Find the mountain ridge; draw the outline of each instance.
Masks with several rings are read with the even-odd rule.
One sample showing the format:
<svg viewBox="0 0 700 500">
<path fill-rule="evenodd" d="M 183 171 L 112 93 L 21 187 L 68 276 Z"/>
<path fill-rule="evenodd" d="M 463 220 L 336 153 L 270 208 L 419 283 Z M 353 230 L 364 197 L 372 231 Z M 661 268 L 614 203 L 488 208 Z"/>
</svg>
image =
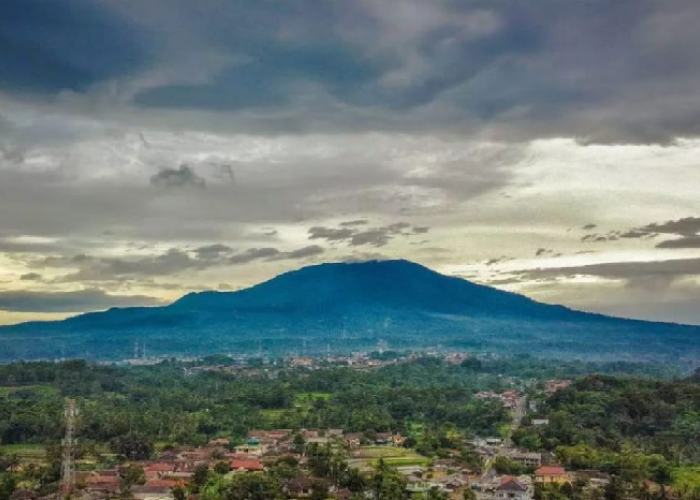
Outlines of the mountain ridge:
<svg viewBox="0 0 700 500">
<path fill-rule="evenodd" d="M 574 310 L 563 306 L 540 303 L 524 296 L 438 273 L 424 266 L 405 260 L 386 260 L 346 263 L 323 263 L 287 272 L 246 289 L 230 292 L 205 291 L 189 293 L 170 304 L 158 307 L 118 308 L 84 314 L 55 322 L 34 322 L 0 328 L 0 347 L 6 347 L 0 359 L 52 357 L 59 351 L 75 356 L 103 359 L 127 358 L 134 342 L 147 342 L 151 353 L 159 355 L 194 355 L 226 351 L 246 353 L 263 345 L 269 353 L 287 354 L 296 350 L 301 339 L 311 340 L 319 352 L 332 342 L 339 352 L 371 348 L 380 338 L 399 348 L 422 348 L 439 344 L 447 348 L 519 352 L 540 355 L 595 356 L 612 354 L 600 342 L 620 350 L 619 357 L 642 356 L 679 356 L 700 351 L 700 327 L 626 319 Z"/>
</svg>

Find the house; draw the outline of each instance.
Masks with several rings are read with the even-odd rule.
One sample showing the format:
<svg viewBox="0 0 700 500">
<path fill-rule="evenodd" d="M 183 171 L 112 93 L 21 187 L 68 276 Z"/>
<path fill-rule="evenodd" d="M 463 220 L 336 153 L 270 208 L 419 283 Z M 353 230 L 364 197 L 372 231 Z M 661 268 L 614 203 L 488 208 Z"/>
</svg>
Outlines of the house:
<svg viewBox="0 0 700 500">
<path fill-rule="evenodd" d="M 312 495 L 313 489 L 316 484 L 325 484 L 330 487 L 329 481 L 323 479 L 304 476 L 298 476 L 291 479 L 284 488 L 286 493 L 290 498 L 301 499 L 308 498 Z"/>
<path fill-rule="evenodd" d="M 175 472 L 175 466 L 171 463 L 158 462 L 150 465 L 144 468 L 144 474 L 147 480 L 157 479 L 163 476 Z"/>
<path fill-rule="evenodd" d="M 254 459 L 233 459 L 230 463 L 231 468 L 233 473 L 240 472 L 259 472 L 264 470 L 264 464 L 260 460 Z"/>
<path fill-rule="evenodd" d="M 136 485 L 131 488 L 131 493 L 134 499 L 139 500 L 173 500 L 173 497 L 170 486 L 160 485 L 155 484 L 151 485 L 146 484 L 144 485 Z"/>
<path fill-rule="evenodd" d="M 575 478 L 586 480 L 591 486 L 598 487 L 603 487 L 610 482 L 610 475 L 606 473 L 596 470 L 579 470 L 574 473 Z"/>
<path fill-rule="evenodd" d="M 363 436 L 361 433 L 347 433 L 349 434 L 345 434 L 344 439 L 346 444 L 350 447 L 356 447 L 361 445 L 362 444 Z"/>
<path fill-rule="evenodd" d="M 326 432 L 326 436 L 336 438 L 342 438 L 344 433 L 343 429 L 333 428 L 335 429 L 328 429 Z"/>
<path fill-rule="evenodd" d="M 103 496 L 112 496 L 119 492 L 120 488 L 120 478 L 116 470 L 106 470 L 104 471 L 94 472 L 86 478 L 86 491 L 92 495 Z"/>
<path fill-rule="evenodd" d="M 541 426 L 548 425 L 549 423 L 549 419 L 533 419 L 532 421 L 532 425 L 535 426 Z"/>
<path fill-rule="evenodd" d="M 535 470 L 535 481 L 540 484 L 549 484 L 551 483 L 562 484 L 571 482 L 565 468 L 558 466 L 545 466 Z"/>
<path fill-rule="evenodd" d="M 505 455 L 511 460 L 517 462 L 527 467 L 540 467 L 542 464 L 542 454 L 534 452 L 526 452 L 514 451 Z"/>
<path fill-rule="evenodd" d="M 226 447 L 230 445 L 230 440 L 226 438 L 219 438 L 217 439 L 213 439 L 209 441 L 208 446 L 211 447 Z"/>
<path fill-rule="evenodd" d="M 393 437 L 391 433 L 379 432 L 381 433 L 376 433 L 374 440 L 375 444 L 380 445 L 385 445 L 392 444 L 393 442 Z"/>
<path fill-rule="evenodd" d="M 531 500 L 532 497 L 528 488 L 522 484 L 515 478 L 510 476 L 503 477 L 499 486 L 495 489 L 494 496 L 495 500 Z"/>
</svg>

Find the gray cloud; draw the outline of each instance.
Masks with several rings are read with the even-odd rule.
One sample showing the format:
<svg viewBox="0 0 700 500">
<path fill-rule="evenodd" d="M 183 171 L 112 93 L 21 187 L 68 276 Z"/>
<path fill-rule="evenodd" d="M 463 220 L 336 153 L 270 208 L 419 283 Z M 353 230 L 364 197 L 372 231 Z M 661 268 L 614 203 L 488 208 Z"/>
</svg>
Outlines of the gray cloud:
<svg viewBox="0 0 700 500">
<path fill-rule="evenodd" d="M 168 168 L 163 169 L 159 172 L 150 178 L 151 184 L 159 186 L 182 188 L 187 187 L 206 188 L 206 181 L 202 177 L 198 176 L 190 166 L 183 164 L 176 169 Z"/>
<path fill-rule="evenodd" d="M 308 229 L 309 239 L 324 239 L 328 241 L 335 241 L 346 240 L 352 237 L 356 232 L 354 229 L 343 228 L 339 229 L 316 226 Z"/>
<path fill-rule="evenodd" d="M 227 254 L 233 253 L 233 248 L 223 244 L 218 243 L 216 244 L 208 245 L 196 248 L 194 252 L 199 258 L 204 259 L 215 259 Z"/>
<path fill-rule="evenodd" d="M 345 223 L 345 227 L 333 228 L 317 226 L 311 227 L 308 232 L 310 239 L 323 239 L 332 242 L 336 242 L 340 241 L 345 242 L 350 246 L 361 246 L 366 245 L 378 247 L 384 246 L 390 242 L 393 238 L 400 236 L 409 236 L 419 234 L 424 234 L 429 231 L 429 227 L 415 227 L 406 222 L 399 222 L 375 228 L 365 229 L 358 229 L 354 226 L 364 226 L 364 220 L 362 224 L 357 224 L 356 220 L 351 224 Z"/>
<path fill-rule="evenodd" d="M 20 276 L 20 280 L 23 281 L 41 281 L 42 277 L 42 275 L 38 273 L 32 272 L 31 273 L 27 273 Z"/>
<path fill-rule="evenodd" d="M 700 236 L 686 236 L 688 237 L 677 238 L 679 239 L 666 240 L 661 242 L 656 245 L 657 248 L 678 249 L 700 248 Z"/>
<path fill-rule="evenodd" d="M 30 262 L 31 267 L 40 268 L 77 269 L 77 271 L 56 279 L 57 282 L 105 282 L 135 280 L 140 281 L 146 278 L 177 275 L 185 272 L 200 271 L 212 268 L 244 264 L 259 260 L 270 261 L 302 259 L 319 255 L 325 250 L 317 244 L 289 251 L 283 251 L 273 247 L 253 248 L 237 253 L 229 246 L 221 244 L 212 244 L 189 251 L 173 248 L 161 254 L 132 257 L 97 257 L 83 254 L 72 256 L 51 256 Z"/>
<path fill-rule="evenodd" d="M 341 227 L 356 226 L 366 225 L 369 224 L 369 221 L 365 219 L 358 219 L 356 220 L 344 221 L 339 224 Z"/>
<path fill-rule="evenodd" d="M 698 134 L 700 59 L 692 48 L 700 45 L 699 11 L 696 0 L 616 2 L 530 2 L 371 0 L 350 3 L 325 0 L 310 5 L 295 3 L 283 7 L 265 3 L 193 4 L 185 0 L 152 0 L 146 9 L 141 1 L 71 2 L 71 17 L 54 6 L 26 10 L 20 0 L 7 0 L 3 6 L 7 18 L 15 20 L 0 53 L 7 66 L 0 78 L 0 88 L 10 93 L 60 95 L 63 101 L 87 112 L 128 106 L 172 122 L 175 111 L 196 127 L 222 127 L 256 133 L 375 130 L 472 132 L 513 138 L 555 136 L 577 137 L 586 142 L 666 141 Z M 49 43 L 67 32 L 76 34 L 69 42 Z M 623 36 L 618 32 L 621 24 L 628 27 Z"/>
<path fill-rule="evenodd" d="M 683 236 L 694 236 L 700 233 L 700 217 L 687 217 L 676 220 L 672 220 L 660 223 L 653 223 L 638 229 L 641 232 L 657 234 L 669 234 Z"/>
<path fill-rule="evenodd" d="M 147 306 L 160 304 L 160 301 L 152 297 L 137 295 L 110 295 L 99 289 L 87 289 L 82 291 L 59 292 L 6 291 L 0 291 L 0 310 L 16 312 L 36 312 L 51 313 L 92 311 L 114 307 Z"/>
<path fill-rule="evenodd" d="M 524 279 L 531 280 L 566 278 L 572 278 L 578 276 L 591 276 L 614 280 L 623 280 L 631 286 L 640 286 L 647 287 L 666 286 L 679 279 L 685 277 L 700 276 L 700 258 L 693 258 L 689 259 L 680 259 L 653 261 L 631 262 L 621 262 L 593 264 L 577 266 L 542 268 L 521 271 L 514 274 Z"/>
<path fill-rule="evenodd" d="M 264 248 L 253 248 L 232 256 L 227 260 L 231 264 L 246 264 L 257 260 L 270 261 L 274 261 L 300 259 L 316 256 L 324 253 L 324 248 L 317 245 L 313 245 L 290 251 L 281 251 L 275 248 L 270 247 Z"/>
<path fill-rule="evenodd" d="M 615 241 L 621 239 L 648 239 L 655 238 L 661 235 L 670 235 L 677 236 L 680 238 L 669 240 L 665 240 L 658 243 L 655 247 L 668 249 L 677 248 L 700 248 L 700 218 L 696 217 L 688 217 L 657 223 L 651 223 L 644 226 L 633 228 L 623 231 L 614 231 L 603 234 L 590 233 L 582 237 L 580 241 L 587 242 L 598 242 Z"/>
</svg>

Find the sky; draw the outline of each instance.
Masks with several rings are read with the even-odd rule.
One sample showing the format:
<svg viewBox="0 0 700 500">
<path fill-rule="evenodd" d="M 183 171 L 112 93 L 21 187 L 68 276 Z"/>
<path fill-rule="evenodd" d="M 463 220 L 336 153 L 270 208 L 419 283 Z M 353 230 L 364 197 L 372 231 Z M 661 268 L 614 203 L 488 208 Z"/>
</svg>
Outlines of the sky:
<svg viewBox="0 0 700 500">
<path fill-rule="evenodd" d="M 448 274 L 528 295 L 536 300 L 627 317 L 700 324 L 700 29 L 700 4 L 695 0 L 305 0 L 258 0 L 253 2 L 214 0 L 4 0 L 0 5 L 0 324 L 52 319 L 115 306 L 160 305 L 194 290 L 239 290 L 305 264 L 403 257 Z"/>
</svg>

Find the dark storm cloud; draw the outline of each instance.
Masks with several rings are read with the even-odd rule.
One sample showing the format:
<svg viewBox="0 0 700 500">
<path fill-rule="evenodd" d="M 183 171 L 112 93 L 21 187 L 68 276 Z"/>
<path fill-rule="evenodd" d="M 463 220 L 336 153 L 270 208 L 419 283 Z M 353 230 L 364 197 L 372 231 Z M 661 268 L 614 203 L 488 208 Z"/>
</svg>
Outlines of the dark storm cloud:
<svg viewBox="0 0 700 500">
<path fill-rule="evenodd" d="M 59 292 L 6 291 L 0 291 L 0 310 L 16 312 L 33 312 L 52 313 L 92 311 L 114 307 L 147 306 L 161 304 L 159 300 L 151 297 L 138 295 L 111 295 L 97 289 L 87 289 L 82 291 Z"/>
<path fill-rule="evenodd" d="M 141 108 L 247 112 L 241 117 L 248 131 L 368 130 L 460 130 L 464 128 L 483 128 L 515 137 L 573 136 L 587 142 L 667 141 L 700 133 L 700 105 L 695 97 L 700 87 L 700 57 L 694 48 L 700 45 L 700 8 L 695 0 L 579 1 L 469 1 L 366 0 L 355 2 L 191 2 L 187 0 L 106 0 L 102 2 L 71 0 L 61 3 L 4 1 L 0 24 L 1 86 L 10 91 L 18 89 L 54 94 L 66 88 L 81 93 L 88 89 L 128 90 L 126 99 Z M 408 111 L 415 112 L 414 119 L 404 118 Z"/>
<path fill-rule="evenodd" d="M 78 91 L 88 88 L 91 84 L 137 71 L 145 66 L 150 59 L 148 37 L 145 33 L 112 9 L 105 8 L 103 4 L 87 0 L 67 0 L 60 2 L 46 2 L 38 0 L 3 0 L 0 9 L 0 86 L 10 90 L 46 92 L 56 92 L 68 89 Z"/>
<path fill-rule="evenodd" d="M 400 236 L 409 236 L 419 234 L 424 234 L 429 231 L 429 227 L 414 227 L 409 223 L 401 222 L 391 224 L 375 228 L 363 229 L 356 229 L 357 223 L 353 224 L 341 223 L 340 225 L 345 227 L 335 228 L 317 226 L 311 227 L 308 232 L 310 240 L 317 239 L 323 239 L 330 242 L 337 242 L 341 241 L 346 243 L 350 246 L 361 246 L 366 245 L 378 247 L 386 245 L 394 238 Z"/>
<path fill-rule="evenodd" d="M 159 172 L 150 178 L 151 184 L 159 186 L 181 188 L 187 187 L 206 188 L 206 181 L 202 177 L 198 176 L 190 166 L 182 164 L 177 169 L 167 168 L 163 169 Z"/>
</svg>

